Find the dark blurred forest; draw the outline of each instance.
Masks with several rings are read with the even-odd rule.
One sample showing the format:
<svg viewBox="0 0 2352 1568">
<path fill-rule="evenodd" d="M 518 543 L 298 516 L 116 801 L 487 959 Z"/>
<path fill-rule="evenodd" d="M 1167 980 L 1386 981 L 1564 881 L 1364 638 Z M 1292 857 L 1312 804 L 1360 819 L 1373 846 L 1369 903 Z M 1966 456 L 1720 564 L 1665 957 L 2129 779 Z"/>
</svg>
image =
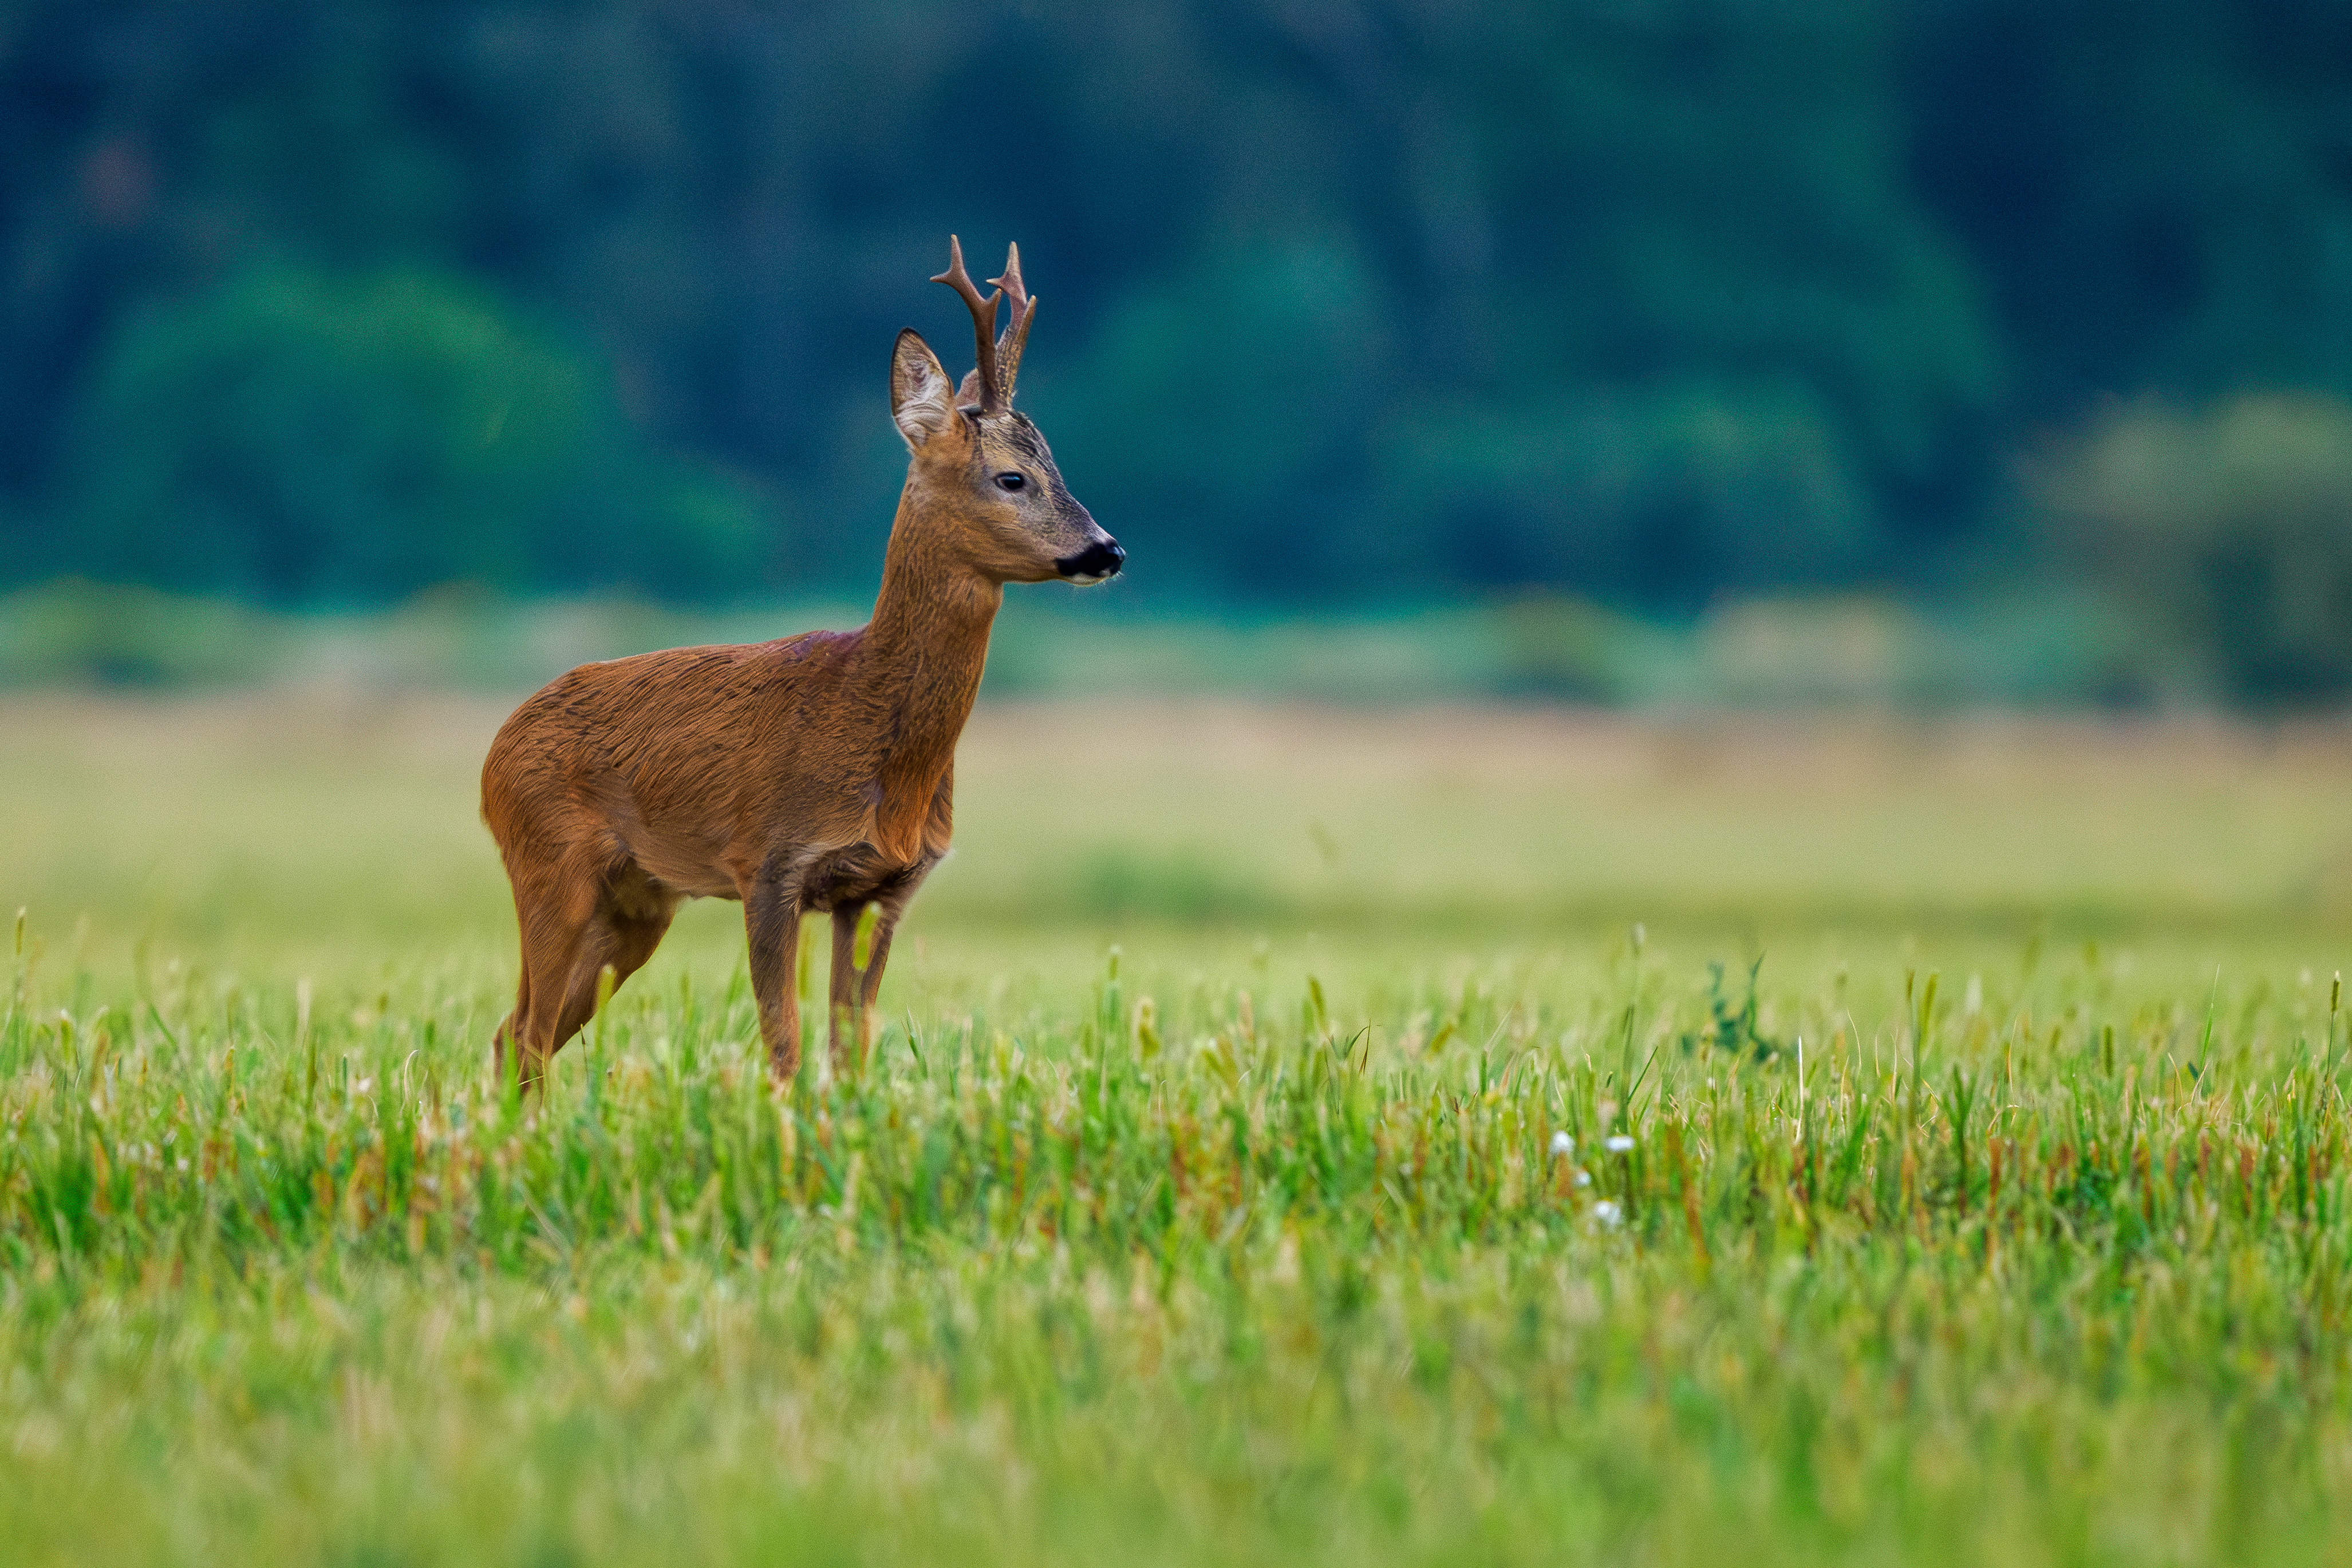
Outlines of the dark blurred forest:
<svg viewBox="0 0 2352 1568">
<path fill-rule="evenodd" d="M 1021 389 L 1077 494 L 1128 545 L 1154 592 L 1310 608 L 1546 590 L 1668 619 L 1727 595 L 1851 589 L 1927 596 L 2074 582 L 2157 614 L 2212 650 L 2241 694 L 2326 697 L 2352 685 L 2352 10 L 2333 0 L 1172 0 L 1166 4 L 753 4 L 747 0 L 23 0 L 0 6 L 0 580 L 84 575 L 297 605 L 382 603 L 450 580 L 530 591 L 623 588 L 678 601 L 853 590 L 874 578 L 902 459 L 883 405 L 890 335 L 911 323 L 961 363 L 970 329 L 937 272 L 951 229 L 989 266 L 1016 239 L 1043 308 Z"/>
</svg>

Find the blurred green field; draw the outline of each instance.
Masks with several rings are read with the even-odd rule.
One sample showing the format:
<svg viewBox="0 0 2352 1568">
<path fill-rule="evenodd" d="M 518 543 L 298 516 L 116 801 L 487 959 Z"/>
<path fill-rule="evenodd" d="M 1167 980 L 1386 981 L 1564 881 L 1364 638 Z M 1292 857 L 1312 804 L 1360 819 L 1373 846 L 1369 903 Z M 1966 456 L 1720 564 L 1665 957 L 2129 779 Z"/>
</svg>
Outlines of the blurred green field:
<svg viewBox="0 0 2352 1568">
<path fill-rule="evenodd" d="M 1150 925 L 1465 931 L 1490 941 L 1549 941 L 1590 925 L 1683 920 L 1757 931 L 1964 927 L 2013 935 L 2039 920 L 2091 931 L 2329 927 L 2352 911 L 2352 729 L 2166 722 L 1770 716 L 1631 718 L 1547 707 L 1446 706 L 1402 711 L 1108 699 L 983 706 L 960 751 L 957 849 L 916 906 L 920 928 L 1072 925 L 1095 934 Z M 341 967 L 366 962 L 368 945 L 494 946 L 508 916 L 503 880 L 476 812 L 478 762 L 509 704 L 482 698 L 301 695 L 198 698 L 0 698 L 0 800 L 12 829 L 0 844 L 0 897 L 33 907 L 52 933 L 86 916 L 102 950 L 146 940 L 204 952 L 317 947 Z M 733 908 L 690 908 L 684 946 L 725 945 Z"/>
<path fill-rule="evenodd" d="M 960 753 L 958 850 L 917 904 L 883 991 L 887 1026 L 867 1071 L 772 1094 L 761 1080 L 735 907 L 701 904 L 558 1066 L 551 1096 L 526 1113 L 496 1092 L 484 1042 L 511 988 L 510 916 L 473 786 L 499 703 L 315 695 L 160 700 L 14 697 L 0 705 L 0 902 L 24 906 L 0 1033 L 0 1562 L 595 1563 L 641 1561 L 1699 1562 L 2352 1562 L 2345 1019 L 2333 983 L 2352 932 L 2352 731 L 2178 723 L 1613 718 L 1542 707 L 1397 711 L 1125 702 L 986 705 Z"/>
</svg>

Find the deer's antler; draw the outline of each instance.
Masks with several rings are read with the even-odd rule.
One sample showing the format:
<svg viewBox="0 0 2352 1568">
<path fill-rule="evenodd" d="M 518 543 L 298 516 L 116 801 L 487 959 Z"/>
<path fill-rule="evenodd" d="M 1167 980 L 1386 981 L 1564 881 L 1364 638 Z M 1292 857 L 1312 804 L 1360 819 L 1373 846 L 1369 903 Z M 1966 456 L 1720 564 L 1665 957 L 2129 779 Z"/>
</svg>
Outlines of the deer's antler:
<svg viewBox="0 0 2352 1568">
<path fill-rule="evenodd" d="M 995 334 L 997 306 L 1003 291 L 994 292 L 983 298 L 966 270 L 958 236 L 950 235 L 951 265 L 948 271 L 930 279 L 952 287 L 963 299 L 974 321 L 978 362 L 976 374 L 982 413 L 991 415 L 1003 413 L 1009 400 L 998 376 Z"/>
<path fill-rule="evenodd" d="M 1011 310 L 1007 325 L 996 346 L 996 358 L 1000 370 L 1003 402 L 1009 407 L 1013 401 L 1019 366 L 1037 301 L 1026 291 L 1021 276 L 1017 243 L 1009 246 L 1007 266 L 1001 277 L 991 280 L 1011 303 Z"/>
</svg>

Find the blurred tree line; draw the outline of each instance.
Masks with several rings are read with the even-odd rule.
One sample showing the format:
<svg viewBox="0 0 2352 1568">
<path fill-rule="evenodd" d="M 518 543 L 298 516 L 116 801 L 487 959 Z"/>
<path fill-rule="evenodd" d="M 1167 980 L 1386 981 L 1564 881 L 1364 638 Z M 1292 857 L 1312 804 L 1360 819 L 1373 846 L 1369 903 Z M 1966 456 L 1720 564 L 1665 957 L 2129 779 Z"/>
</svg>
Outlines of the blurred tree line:
<svg viewBox="0 0 2352 1568">
<path fill-rule="evenodd" d="M 2168 617 L 2245 699 L 2330 697 L 2352 673 L 2352 8 L 2334 0 L 1223 0 L 800 4 L 728 0 L 15 0 L 0 9 L 0 579 L 76 573 L 298 603 L 369 603 L 461 579 L 521 591 L 623 586 L 678 601 L 870 582 L 901 461 L 882 403 L 891 332 L 915 323 L 956 363 L 971 353 L 953 297 L 928 283 L 954 229 L 985 259 L 1016 238 L 1044 309 L 1022 389 L 1076 490 L 1162 587 L 1229 599 L 1354 603 L 1540 587 L 1669 617 L 1729 593 L 1864 587 L 1933 593 L 2077 581 Z"/>
</svg>

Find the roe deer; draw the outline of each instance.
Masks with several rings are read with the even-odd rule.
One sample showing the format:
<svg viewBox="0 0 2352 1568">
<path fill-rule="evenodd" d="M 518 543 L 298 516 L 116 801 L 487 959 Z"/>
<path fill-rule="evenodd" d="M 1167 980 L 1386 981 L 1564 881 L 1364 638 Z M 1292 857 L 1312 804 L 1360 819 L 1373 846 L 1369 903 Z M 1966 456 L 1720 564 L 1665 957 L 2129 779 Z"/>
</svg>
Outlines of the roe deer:
<svg viewBox="0 0 2352 1568">
<path fill-rule="evenodd" d="M 815 632 L 760 644 L 679 649 L 579 666 L 525 701 L 503 725 L 484 764 L 482 809 L 512 885 L 522 948 L 518 1002 L 495 1036 L 498 1061 L 528 1092 L 596 1009 L 603 968 L 621 980 L 647 961 L 684 897 L 720 897 L 742 902 L 760 1025 L 774 1076 L 788 1081 L 800 1066 L 801 1030 L 794 974 L 803 912 L 829 911 L 833 924 L 830 1043 L 836 1068 L 870 1044 L 868 1017 L 898 915 L 950 845 L 953 752 L 981 683 L 990 630 L 1007 581 L 1100 582 L 1120 570 L 1125 552 L 1070 495 L 1037 428 L 1010 405 L 1035 305 L 1019 274 L 1017 246 L 982 298 L 951 236 L 951 267 L 935 279 L 957 290 L 974 320 L 978 366 L 958 387 L 912 328 L 898 335 L 890 371 L 892 416 L 911 454 L 870 622 L 856 632 Z M 860 974 L 852 962 L 859 915 L 877 905 L 868 962 Z M 1003 337 L 994 335 L 998 302 L 1012 305 Z"/>
</svg>

